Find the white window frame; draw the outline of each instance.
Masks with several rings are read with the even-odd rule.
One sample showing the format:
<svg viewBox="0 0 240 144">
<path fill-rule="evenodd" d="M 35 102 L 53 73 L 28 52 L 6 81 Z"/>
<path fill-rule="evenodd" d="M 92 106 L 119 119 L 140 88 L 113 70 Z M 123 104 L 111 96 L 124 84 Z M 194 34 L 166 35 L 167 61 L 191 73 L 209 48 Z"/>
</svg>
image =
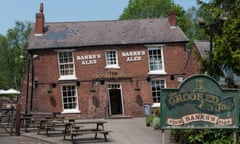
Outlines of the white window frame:
<svg viewBox="0 0 240 144">
<path fill-rule="evenodd" d="M 74 84 L 66 84 L 61 86 L 61 90 L 62 104 L 62 109 L 63 109 L 62 113 L 80 113 L 78 99 L 77 86 Z M 68 86 L 76 88 L 74 89 L 75 93 L 75 95 L 73 96 L 68 96 L 71 97 L 75 97 L 76 107 L 74 108 L 65 108 L 64 105 L 65 104 L 64 101 L 64 95 L 63 91 L 64 93 L 63 88 Z"/>
<path fill-rule="evenodd" d="M 58 55 L 58 60 L 59 74 L 59 79 L 57 80 L 75 80 L 77 79 L 76 75 L 75 66 L 74 54 L 74 50 L 70 49 L 72 50 L 59 50 L 57 51 Z M 61 53 L 65 53 L 63 52 L 67 52 L 70 53 L 68 52 L 72 53 L 72 60 L 74 61 L 66 63 L 68 64 L 72 64 L 73 65 L 72 69 L 73 67 L 73 74 L 65 75 L 61 74 L 61 67 L 62 63 L 60 63 L 60 58 L 59 54 Z"/>
<path fill-rule="evenodd" d="M 166 74 L 165 69 L 164 62 L 163 47 L 165 46 L 161 45 L 151 45 L 146 47 L 148 47 L 148 58 L 149 72 L 148 74 Z M 150 56 L 149 51 L 152 50 L 159 50 L 160 48 L 161 54 L 161 60 L 162 64 L 161 62 L 162 68 L 163 69 L 151 70 L 150 60 Z"/>
<path fill-rule="evenodd" d="M 105 53 L 105 58 L 106 64 L 105 68 L 106 68 L 109 69 L 107 68 L 119 69 L 120 68 L 118 60 L 118 55 L 117 50 L 106 50 Z M 108 64 L 109 58 L 108 59 L 108 54 L 106 53 L 111 52 L 109 51 L 115 52 L 115 59 L 116 63 L 114 64 Z"/>
<path fill-rule="evenodd" d="M 151 80 L 151 90 L 152 100 L 153 104 L 160 104 L 160 96 L 160 92 L 162 88 L 166 88 L 166 81 L 163 79 L 155 79 Z M 153 93 L 154 93 L 153 88 L 154 87 L 158 90 L 154 91 L 157 93 L 159 93 L 159 95 L 158 96 L 154 96 Z M 158 87 L 158 85 L 156 85 L 156 81 L 159 81 L 160 83 L 160 89 L 157 89 Z M 154 101 L 154 97 L 155 97 L 159 98 L 159 101 Z M 155 83 L 153 86 L 153 82 L 155 81 Z"/>
</svg>

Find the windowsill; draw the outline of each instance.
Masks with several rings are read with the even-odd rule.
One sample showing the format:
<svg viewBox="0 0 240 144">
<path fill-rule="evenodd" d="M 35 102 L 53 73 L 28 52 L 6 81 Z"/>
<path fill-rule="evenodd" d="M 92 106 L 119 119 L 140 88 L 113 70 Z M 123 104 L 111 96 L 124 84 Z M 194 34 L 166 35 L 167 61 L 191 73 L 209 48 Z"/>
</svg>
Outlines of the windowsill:
<svg viewBox="0 0 240 144">
<path fill-rule="evenodd" d="M 61 77 L 57 79 L 61 81 L 62 80 L 77 80 L 77 77 L 74 75 L 71 75 L 67 76 L 59 76 Z"/>
<path fill-rule="evenodd" d="M 81 111 L 75 109 L 73 110 L 64 110 L 60 113 L 65 114 L 66 114 L 69 113 L 67 114 L 72 113 L 81 113 Z"/>
<path fill-rule="evenodd" d="M 151 75 L 156 75 L 159 74 L 157 75 L 162 74 L 163 75 L 168 74 L 164 71 L 149 71 L 148 74 Z"/>
<path fill-rule="evenodd" d="M 105 66 L 105 69 L 120 69 L 120 66 L 116 65 L 108 65 L 110 66 Z"/>
</svg>

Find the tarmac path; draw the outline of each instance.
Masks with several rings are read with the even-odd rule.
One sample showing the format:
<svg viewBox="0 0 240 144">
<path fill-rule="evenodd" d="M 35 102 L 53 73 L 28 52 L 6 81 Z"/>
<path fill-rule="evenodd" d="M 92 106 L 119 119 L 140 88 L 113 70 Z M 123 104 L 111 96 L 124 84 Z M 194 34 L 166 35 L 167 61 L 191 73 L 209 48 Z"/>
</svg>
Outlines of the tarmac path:
<svg viewBox="0 0 240 144">
<path fill-rule="evenodd" d="M 50 143 L 41 140 L 29 137 L 21 136 L 9 136 L 11 135 L 4 130 L 6 129 L 0 128 L 0 144 L 48 144 Z"/>
</svg>

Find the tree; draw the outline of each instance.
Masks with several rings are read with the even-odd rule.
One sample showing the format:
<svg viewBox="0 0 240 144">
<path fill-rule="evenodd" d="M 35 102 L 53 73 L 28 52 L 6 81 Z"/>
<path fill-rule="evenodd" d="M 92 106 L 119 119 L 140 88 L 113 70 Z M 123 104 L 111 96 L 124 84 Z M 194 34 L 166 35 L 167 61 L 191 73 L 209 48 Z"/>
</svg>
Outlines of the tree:
<svg viewBox="0 0 240 144">
<path fill-rule="evenodd" d="M 169 10 L 170 11 L 172 9 L 174 5 L 172 1 L 170 0 L 150 0 L 129 0 L 129 3 L 127 8 L 125 8 L 123 13 L 120 17 L 120 19 L 130 19 L 147 18 L 152 18 L 163 17 L 167 16 Z"/>
<path fill-rule="evenodd" d="M 239 47 L 240 39 L 240 33 L 239 29 L 240 23 L 240 17 L 239 15 L 240 5 L 238 2 L 238 6 L 232 9 L 231 13 L 230 11 L 230 16 L 226 22 L 225 21 L 222 28 L 222 32 L 216 37 L 216 43 L 215 58 L 214 60 L 219 62 L 220 64 L 224 66 L 224 68 L 231 69 L 237 74 L 240 75 L 240 45 Z"/>
<path fill-rule="evenodd" d="M 221 76 L 225 73 L 225 80 L 229 83 L 233 82 L 232 78 L 232 73 L 236 73 L 236 74 L 240 75 L 240 50 L 239 46 L 240 38 L 240 30 L 239 32 L 240 18 L 239 14 L 240 6 L 240 1 L 238 0 L 232 0 L 234 1 L 226 0 L 221 0 L 211 1 L 208 3 L 203 3 L 199 0 L 197 1 L 200 5 L 201 13 L 200 11 L 201 16 L 205 19 L 208 24 L 213 24 L 214 31 L 213 36 L 214 47 L 213 60 L 213 68 L 214 76 L 215 78 Z M 229 84 L 229 86 L 234 87 L 234 84 Z M 204 32 L 209 33 L 209 29 L 208 29 Z M 228 16 L 227 19 L 223 17 L 221 16 Z M 210 15 L 206 13 L 211 13 L 211 15 Z"/>
<path fill-rule="evenodd" d="M 9 29 L 6 36 L 0 35 L 0 87 L 6 89 L 12 87 L 16 89 L 20 88 L 25 75 L 27 66 L 27 62 L 20 59 L 20 55 L 24 55 L 27 56 L 27 51 L 26 49 L 28 45 L 28 38 L 30 31 L 30 23 L 25 23 L 17 21 L 14 28 L 13 29 Z"/>
</svg>

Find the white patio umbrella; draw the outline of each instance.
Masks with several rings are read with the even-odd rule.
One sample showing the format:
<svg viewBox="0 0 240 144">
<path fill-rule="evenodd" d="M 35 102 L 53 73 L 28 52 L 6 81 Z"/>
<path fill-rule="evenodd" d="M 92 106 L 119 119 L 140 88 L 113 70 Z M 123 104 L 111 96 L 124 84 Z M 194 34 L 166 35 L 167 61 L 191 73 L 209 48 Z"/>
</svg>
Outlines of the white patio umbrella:
<svg viewBox="0 0 240 144">
<path fill-rule="evenodd" d="M 0 90 L 0 94 L 4 94 L 5 90 L 1 89 Z"/>
<path fill-rule="evenodd" d="M 11 89 L 6 90 L 0 89 L 0 94 L 20 94 L 20 92 L 16 90 L 11 88 Z"/>
<path fill-rule="evenodd" d="M 6 94 L 20 94 L 20 92 L 14 89 L 8 89 L 6 92 Z"/>
</svg>

